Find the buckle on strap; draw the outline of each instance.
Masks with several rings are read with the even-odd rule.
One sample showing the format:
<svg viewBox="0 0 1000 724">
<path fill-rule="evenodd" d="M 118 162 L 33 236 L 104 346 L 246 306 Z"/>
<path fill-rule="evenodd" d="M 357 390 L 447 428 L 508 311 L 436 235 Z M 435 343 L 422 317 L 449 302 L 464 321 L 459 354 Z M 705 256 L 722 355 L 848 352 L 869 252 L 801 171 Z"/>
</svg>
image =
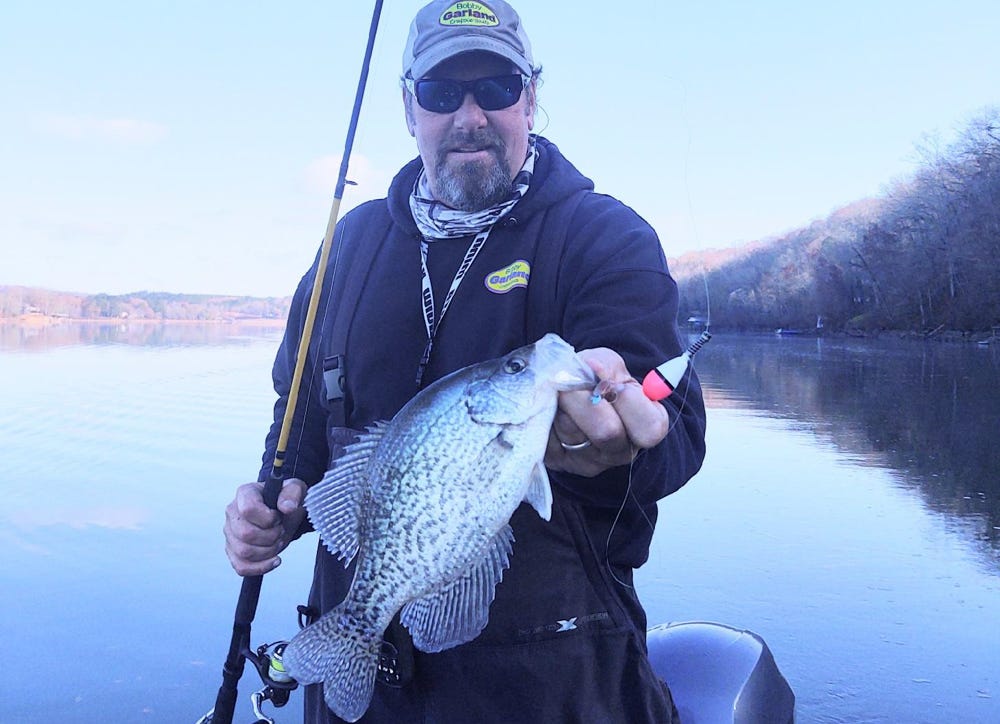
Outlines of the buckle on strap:
<svg viewBox="0 0 1000 724">
<path fill-rule="evenodd" d="M 326 393 L 326 397 L 329 402 L 339 401 L 343 400 L 345 392 L 345 355 L 341 354 L 327 357 L 323 360 L 323 380 Z"/>
</svg>

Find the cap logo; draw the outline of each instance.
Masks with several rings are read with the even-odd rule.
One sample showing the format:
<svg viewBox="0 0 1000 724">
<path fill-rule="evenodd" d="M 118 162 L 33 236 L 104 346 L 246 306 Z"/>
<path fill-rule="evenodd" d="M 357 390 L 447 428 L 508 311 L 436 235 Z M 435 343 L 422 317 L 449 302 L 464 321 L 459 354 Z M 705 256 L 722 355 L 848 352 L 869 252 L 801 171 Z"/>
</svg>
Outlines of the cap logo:
<svg viewBox="0 0 1000 724">
<path fill-rule="evenodd" d="M 499 25 L 499 21 L 494 11 L 483 3 L 466 1 L 454 3 L 445 10 L 440 17 L 439 24 L 443 26 L 476 26 L 489 27 Z"/>
<path fill-rule="evenodd" d="M 517 260 L 508 266 L 488 274 L 484 280 L 486 287 L 492 292 L 499 294 L 504 294 L 518 287 L 527 287 L 530 275 L 530 264 L 525 260 Z"/>
</svg>

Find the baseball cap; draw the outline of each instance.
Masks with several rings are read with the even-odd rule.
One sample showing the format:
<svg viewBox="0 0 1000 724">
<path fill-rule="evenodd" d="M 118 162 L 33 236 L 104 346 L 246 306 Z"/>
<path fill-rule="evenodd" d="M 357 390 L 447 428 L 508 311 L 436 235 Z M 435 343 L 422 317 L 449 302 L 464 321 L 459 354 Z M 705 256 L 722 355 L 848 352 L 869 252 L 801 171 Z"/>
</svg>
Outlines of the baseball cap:
<svg viewBox="0 0 1000 724">
<path fill-rule="evenodd" d="M 436 0 L 422 7 L 412 22 L 403 55 L 403 76 L 419 79 L 444 60 L 459 54 L 472 51 L 485 51 L 507 58 L 525 75 L 532 76 L 533 64 L 530 43 L 517 13 L 505 0 L 488 0 L 484 2 L 443 0 Z"/>
</svg>

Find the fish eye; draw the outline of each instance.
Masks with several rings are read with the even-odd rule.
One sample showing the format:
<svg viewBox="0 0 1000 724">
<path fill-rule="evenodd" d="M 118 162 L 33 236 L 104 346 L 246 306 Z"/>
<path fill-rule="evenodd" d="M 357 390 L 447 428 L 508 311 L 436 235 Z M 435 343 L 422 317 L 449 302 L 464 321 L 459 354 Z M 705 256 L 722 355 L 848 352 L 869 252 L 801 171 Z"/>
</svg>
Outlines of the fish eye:
<svg viewBox="0 0 1000 724">
<path fill-rule="evenodd" d="M 526 361 L 516 356 L 505 361 L 503 369 L 506 372 L 510 374 L 517 374 L 524 370 L 527 366 Z"/>
</svg>

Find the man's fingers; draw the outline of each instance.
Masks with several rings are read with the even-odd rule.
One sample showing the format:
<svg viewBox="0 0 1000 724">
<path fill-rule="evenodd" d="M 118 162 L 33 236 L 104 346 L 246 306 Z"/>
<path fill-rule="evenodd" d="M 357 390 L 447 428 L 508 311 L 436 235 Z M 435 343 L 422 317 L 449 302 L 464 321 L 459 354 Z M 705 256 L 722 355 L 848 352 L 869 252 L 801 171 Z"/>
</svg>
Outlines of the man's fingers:
<svg viewBox="0 0 1000 724">
<path fill-rule="evenodd" d="M 587 405 L 591 405 L 588 392 L 577 392 L 560 394 L 559 407 L 553 423 L 553 429 L 558 440 L 567 444 L 575 444 L 591 439 L 581 428 L 576 420 L 584 416 L 581 410 L 587 411 Z"/>
<path fill-rule="evenodd" d="M 277 542 L 282 532 L 281 526 L 276 524 L 266 528 L 262 528 L 241 517 L 234 509 L 227 508 L 226 522 L 224 530 L 227 539 L 239 540 L 253 546 L 272 546 Z"/>
<path fill-rule="evenodd" d="M 603 401 L 612 406 L 630 442 L 640 448 L 650 448 L 659 443 L 666 435 L 669 429 L 669 420 L 665 406 L 646 398 L 639 383 L 632 377 L 620 355 L 606 347 L 580 351 L 580 356 L 599 376 L 605 389 Z"/>
<path fill-rule="evenodd" d="M 226 542 L 226 550 L 231 559 L 238 559 L 247 563 L 255 563 L 268 560 L 275 557 L 278 552 L 278 546 L 274 544 L 268 545 L 258 545 L 236 538 L 229 538 Z"/>
<path fill-rule="evenodd" d="M 630 450 L 631 445 L 626 428 L 616 408 L 603 400 L 594 403 L 590 391 L 563 393 L 560 397 L 559 411 L 554 422 L 554 429 L 560 440 L 570 445 L 588 440 L 592 447 L 614 456 L 615 464 L 623 464 L 632 458 L 621 461 L 622 455 Z"/>
<path fill-rule="evenodd" d="M 293 478 L 284 481 L 277 502 L 278 509 L 283 513 L 288 514 L 294 512 L 302 507 L 307 489 L 305 482 L 300 479 Z"/>
<path fill-rule="evenodd" d="M 279 507 L 287 511 L 283 514 L 268 507 L 262 499 L 263 484 L 255 483 L 239 486 L 235 499 L 226 507 L 226 518 L 223 531 L 226 543 L 225 548 L 226 554 L 234 570 L 241 576 L 262 575 L 280 565 L 279 553 L 286 547 L 291 534 L 297 529 L 305 513 L 302 503 L 306 488 L 305 482 L 297 479 L 291 479 L 284 482 L 278 501 Z"/>
<path fill-rule="evenodd" d="M 278 512 L 270 508 L 264 503 L 262 495 L 263 483 L 251 483 L 238 487 L 235 499 L 231 505 L 235 506 L 236 517 L 240 518 L 259 528 L 269 528 L 276 525 L 279 521 Z"/>
<path fill-rule="evenodd" d="M 635 452 L 627 437 L 616 412 L 604 401 L 595 406 L 591 401 L 588 393 L 584 393 L 586 398 L 580 408 L 583 412 L 574 419 L 573 412 L 561 411 L 557 413 L 547 446 L 545 464 L 553 469 L 562 470 L 590 478 L 611 467 L 628 464 L 633 459 Z M 584 442 L 589 443 L 582 447 L 573 447 Z"/>
<path fill-rule="evenodd" d="M 241 576 L 247 576 L 262 575 L 276 568 L 281 563 L 281 559 L 274 555 L 268 555 L 258 559 L 247 557 L 234 550 L 227 543 L 226 550 L 226 554 L 234 570 Z"/>
<path fill-rule="evenodd" d="M 622 357 L 617 353 L 610 349 L 604 347 L 580 350 L 577 354 L 580 359 L 593 369 L 599 379 L 604 380 L 617 381 L 629 379 L 630 375 Z"/>
<path fill-rule="evenodd" d="M 545 462 L 552 468 L 592 477 L 610 467 L 629 464 L 641 449 L 654 447 L 663 439 L 669 430 L 669 419 L 663 406 L 646 398 L 639 383 L 629 373 L 620 355 L 607 348 L 580 350 L 579 357 L 594 370 L 602 382 L 598 390 L 601 395 L 596 402 L 591 391 L 562 392 L 559 396 L 559 405 L 547 446 Z"/>
<path fill-rule="evenodd" d="M 226 555 L 235 571 L 241 576 L 260 575 L 280 565 L 277 555 L 283 547 L 281 536 L 282 530 L 281 526 L 275 526 L 269 529 L 261 529 L 240 518 L 230 516 L 230 512 L 235 510 L 234 503 L 227 511 L 227 518 L 224 526 L 225 548 Z"/>
<path fill-rule="evenodd" d="M 612 406 L 622 424 L 631 443 L 640 448 L 652 448 L 664 439 L 669 430 L 669 417 L 664 406 L 647 398 L 638 382 L 632 381 L 619 387 L 612 402 L 607 403 Z"/>
</svg>

